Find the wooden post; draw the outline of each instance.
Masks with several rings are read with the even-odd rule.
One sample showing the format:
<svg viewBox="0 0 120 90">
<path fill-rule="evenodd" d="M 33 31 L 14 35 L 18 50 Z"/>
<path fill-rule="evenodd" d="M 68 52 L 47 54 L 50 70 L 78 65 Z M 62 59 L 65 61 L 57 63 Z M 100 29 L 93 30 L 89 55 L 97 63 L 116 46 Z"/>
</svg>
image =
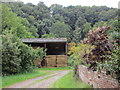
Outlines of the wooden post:
<svg viewBox="0 0 120 90">
<path fill-rule="evenodd" d="M 67 42 L 65 43 L 66 45 L 66 49 L 65 47 L 66 53 L 67 56 L 67 50 L 68 52 L 67 47 Z"/>
<path fill-rule="evenodd" d="M 44 60 L 45 60 L 45 65 L 47 68 L 46 56 Z M 46 43 L 44 43 L 44 49 L 46 49 Z"/>
<path fill-rule="evenodd" d="M 46 50 L 46 43 L 44 43 L 44 47 Z"/>
<path fill-rule="evenodd" d="M 66 53 L 67 65 L 68 67 L 68 54 L 67 56 L 68 50 L 68 42 L 66 42 Z"/>
</svg>

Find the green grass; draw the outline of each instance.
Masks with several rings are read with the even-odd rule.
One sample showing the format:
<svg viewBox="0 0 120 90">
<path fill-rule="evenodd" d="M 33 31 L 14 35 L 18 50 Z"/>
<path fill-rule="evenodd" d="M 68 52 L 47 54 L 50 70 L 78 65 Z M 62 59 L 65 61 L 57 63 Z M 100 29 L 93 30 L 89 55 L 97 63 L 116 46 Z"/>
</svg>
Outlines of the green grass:
<svg viewBox="0 0 120 90">
<path fill-rule="evenodd" d="M 91 88 L 90 85 L 87 84 L 81 81 L 77 81 L 73 76 L 73 71 L 70 72 L 61 78 L 56 81 L 53 85 L 53 86 L 49 88 Z"/>
<path fill-rule="evenodd" d="M 54 68 L 50 67 L 52 68 L 40 68 L 40 70 L 71 70 L 73 68 L 71 67 L 58 67 Z"/>
<path fill-rule="evenodd" d="M 40 69 L 35 69 L 34 71 L 30 73 L 26 73 L 13 75 L 2 77 L 2 86 L 3 88 L 16 83 L 19 82 L 29 79 L 37 77 L 46 75 L 54 73 L 52 72 L 47 71 L 49 70 L 44 70 L 44 71 Z"/>
<path fill-rule="evenodd" d="M 2 77 L 0 75 L 0 87 L 2 87 Z"/>
</svg>

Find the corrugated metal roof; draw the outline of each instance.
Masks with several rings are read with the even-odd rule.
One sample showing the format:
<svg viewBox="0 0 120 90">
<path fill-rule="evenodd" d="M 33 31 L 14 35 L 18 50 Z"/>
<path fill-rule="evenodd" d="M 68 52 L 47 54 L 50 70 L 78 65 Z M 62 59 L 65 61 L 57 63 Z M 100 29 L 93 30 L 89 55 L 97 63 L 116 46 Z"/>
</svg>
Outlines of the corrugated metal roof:
<svg viewBox="0 0 120 90">
<path fill-rule="evenodd" d="M 26 38 L 21 40 L 25 43 L 43 43 L 56 42 L 67 42 L 67 38 Z"/>
</svg>

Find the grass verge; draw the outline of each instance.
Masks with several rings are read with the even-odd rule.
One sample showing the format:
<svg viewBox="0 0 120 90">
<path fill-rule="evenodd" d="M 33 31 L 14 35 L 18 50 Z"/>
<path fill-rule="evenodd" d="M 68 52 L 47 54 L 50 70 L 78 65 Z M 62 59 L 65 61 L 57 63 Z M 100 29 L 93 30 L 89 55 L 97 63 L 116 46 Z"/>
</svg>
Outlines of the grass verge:
<svg viewBox="0 0 120 90">
<path fill-rule="evenodd" d="M 49 88 L 91 88 L 90 85 L 87 84 L 81 81 L 77 81 L 73 76 L 73 71 L 70 72 L 61 78 L 56 81 L 53 85 L 53 86 Z"/>
<path fill-rule="evenodd" d="M 2 77 L 2 88 L 6 87 L 10 85 L 12 85 L 18 82 L 24 81 L 28 79 L 30 79 L 41 76 L 48 75 L 53 73 L 55 72 L 50 72 L 46 70 L 36 69 L 32 72 L 30 73 L 17 74 L 15 75 L 6 76 Z"/>
<path fill-rule="evenodd" d="M 54 68 L 53 67 L 49 68 L 40 68 L 40 70 L 71 70 L 73 68 L 71 67 L 58 67 Z"/>
</svg>

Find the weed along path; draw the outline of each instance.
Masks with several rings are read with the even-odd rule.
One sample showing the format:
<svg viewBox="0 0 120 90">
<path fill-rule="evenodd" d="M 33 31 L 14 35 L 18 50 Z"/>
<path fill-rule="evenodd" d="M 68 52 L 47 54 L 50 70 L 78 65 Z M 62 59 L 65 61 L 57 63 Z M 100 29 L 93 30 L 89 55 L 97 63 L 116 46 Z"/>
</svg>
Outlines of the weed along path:
<svg viewBox="0 0 120 90">
<path fill-rule="evenodd" d="M 7 87 L 5 88 L 45 88 L 49 87 L 57 80 L 65 75 L 72 70 L 62 70 L 60 71 L 55 71 L 55 73 L 47 75 L 40 77 L 38 77 L 31 79 L 21 82 L 15 84 Z"/>
</svg>

